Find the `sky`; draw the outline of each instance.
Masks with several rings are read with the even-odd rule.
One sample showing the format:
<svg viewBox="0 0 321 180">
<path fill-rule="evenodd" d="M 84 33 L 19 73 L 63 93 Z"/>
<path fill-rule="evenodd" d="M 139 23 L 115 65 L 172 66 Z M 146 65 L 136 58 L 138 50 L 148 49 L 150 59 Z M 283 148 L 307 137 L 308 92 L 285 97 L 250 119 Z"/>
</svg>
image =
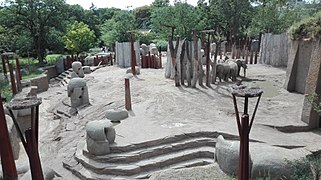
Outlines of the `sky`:
<svg viewBox="0 0 321 180">
<path fill-rule="evenodd" d="M 150 5 L 154 0 L 66 0 L 66 3 L 73 5 L 73 4 L 77 4 L 81 5 L 84 9 L 89 9 L 92 3 L 98 8 L 104 8 L 108 7 L 109 8 L 114 7 L 122 9 L 131 9 L 139 7 L 146 5 Z M 187 0 L 187 3 L 196 6 L 198 0 Z M 173 0 L 169 0 L 172 2 L 173 2 Z"/>
</svg>

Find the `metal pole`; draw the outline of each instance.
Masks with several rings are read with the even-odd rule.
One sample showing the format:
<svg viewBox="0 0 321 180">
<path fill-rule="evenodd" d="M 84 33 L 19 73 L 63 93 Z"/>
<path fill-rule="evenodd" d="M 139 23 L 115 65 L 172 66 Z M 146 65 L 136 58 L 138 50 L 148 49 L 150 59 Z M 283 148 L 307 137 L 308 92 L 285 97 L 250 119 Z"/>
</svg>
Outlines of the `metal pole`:
<svg viewBox="0 0 321 180">
<path fill-rule="evenodd" d="M 125 78 L 125 107 L 127 111 L 132 110 L 131 102 L 130 87 L 130 83 L 128 78 Z"/>
<path fill-rule="evenodd" d="M 13 156 L 12 147 L 9 138 L 7 125 L 6 121 L 3 107 L 2 100 L 0 100 L 0 152 L 3 175 L 3 178 L 6 179 L 17 179 L 18 177 L 17 173 L 16 168 L 15 162 Z M 0 97 L 1 99 L 1 95 L 0 93 Z"/>
</svg>

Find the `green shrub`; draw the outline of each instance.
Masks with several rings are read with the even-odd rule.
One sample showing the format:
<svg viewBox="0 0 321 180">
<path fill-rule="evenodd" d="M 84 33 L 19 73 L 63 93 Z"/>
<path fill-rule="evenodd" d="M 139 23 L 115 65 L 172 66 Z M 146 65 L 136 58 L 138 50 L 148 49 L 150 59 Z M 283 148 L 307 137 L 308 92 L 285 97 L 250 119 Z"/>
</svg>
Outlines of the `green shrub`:
<svg viewBox="0 0 321 180">
<path fill-rule="evenodd" d="M 48 66 L 49 65 L 53 65 L 58 61 L 66 57 L 64 56 L 66 55 L 58 54 L 49 54 L 51 55 L 47 55 L 45 58 Z"/>
<path fill-rule="evenodd" d="M 288 30 L 290 31 L 288 31 L 291 38 L 291 39 L 296 40 L 306 39 L 310 40 L 314 40 L 321 39 L 321 11 L 320 11 L 313 16 L 308 18 L 306 18 L 295 24 Z"/>
<path fill-rule="evenodd" d="M 321 117 L 321 97 L 319 97 L 319 95 L 315 93 L 311 94 L 313 95 L 308 95 L 308 98 L 307 98 L 309 102 L 312 106 L 312 107 Z"/>
</svg>

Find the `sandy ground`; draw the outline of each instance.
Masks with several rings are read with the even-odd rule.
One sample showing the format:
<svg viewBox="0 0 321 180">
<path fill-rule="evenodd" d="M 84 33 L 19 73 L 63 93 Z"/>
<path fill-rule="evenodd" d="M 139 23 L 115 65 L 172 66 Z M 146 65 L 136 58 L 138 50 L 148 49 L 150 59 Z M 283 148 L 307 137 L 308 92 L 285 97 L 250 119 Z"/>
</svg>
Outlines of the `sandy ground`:
<svg viewBox="0 0 321 180">
<path fill-rule="evenodd" d="M 232 82 L 225 82 L 206 87 L 189 88 L 184 86 L 174 87 L 174 80 L 164 78 L 164 69 L 142 69 L 140 75 L 130 78 L 132 105 L 133 109 L 130 113 L 130 117 L 114 127 L 117 134 L 115 142 L 120 145 L 135 143 L 161 138 L 175 134 L 199 131 L 213 131 L 222 132 L 234 135 L 238 135 L 231 95 L 229 91 Z M 43 100 L 40 109 L 40 142 L 39 149 L 43 166 L 50 167 L 67 179 L 78 179 L 62 167 L 62 161 L 71 157 L 76 151 L 77 143 L 85 141 L 85 126 L 88 121 L 103 119 L 107 110 L 112 109 L 124 108 L 124 77 L 126 77 L 126 70 L 115 66 L 108 66 L 99 69 L 85 77 L 88 87 L 91 106 L 78 110 L 78 114 L 70 118 L 60 113 L 69 114 L 69 100 L 65 86 L 52 85 L 48 91 L 38 94 Z M 264 65 L 249 65 L 247 76 L 251 85 L 259 85 L 264 91 L 252 129 L 250 138 L 272 145 L 295 147 L 304 147 L 308 150 L 313 151 L 321 149 L 320 139 L 321 131 L 317 130 L 307 132 L 303 131 L 292 131 L 296 127 L 307 127 L 300 119 L 303 100 L 303 95 L 288 92 L 282 88 L 286 69 L 272 67 Z M 21 145 L 21 156 L 17 163 L 18 168 L 25 166 L 29 163 Z M 250 115 L 254 107 L 255 99 L 250 99 Z M 238 108 L 242 109 L 242 100 L 240 99 Z M 281 129 L 291 131 L 286 133 L 279 131 Z"/>
</svg>

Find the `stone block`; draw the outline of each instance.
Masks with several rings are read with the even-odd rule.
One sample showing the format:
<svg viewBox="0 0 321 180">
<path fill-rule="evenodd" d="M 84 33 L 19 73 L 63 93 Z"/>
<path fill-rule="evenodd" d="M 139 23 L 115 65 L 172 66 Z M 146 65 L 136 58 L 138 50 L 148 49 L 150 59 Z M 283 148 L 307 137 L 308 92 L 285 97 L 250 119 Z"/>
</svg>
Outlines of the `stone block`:
<svg viewBox="0 0 321 180">
<path fill-rule="evenodd" d="M 112 121 L 120 121 L 125 119 L 128 118 L 129 114 L 128 116 L 128 111 L 124 109 L 125 110 L 116 110 L 112 109 L 114 110 L 108 110 L 106 113 L 105 118 L 106 118 Z"/>
<path fill-rule="evenodd" d="M 101 155 L 108 154 L 110 151 L 110 144 L 115 142 L 116 133 L 115 130 L 110 122 L 105 120 L 98 120 L 96 121 L 92 121 L 87 123 L 86 127 L 86 131 L 87 135 L 86 138 L 87 148 L 90 153 L 94 155 Z"/>
<path fill-rule="evenodd" d="M 72 63 L 72 67 L 73 73 L 71 74 L 71 78 L 79 77 L 82 78 L 84 77 L 84 73 L 81 62 L 77 61 L 76 61 Z"/>
<path fill-rule="evenodd" d="M 30 90 L 27 95 L 27 97 L 34 96 L 36 96 L 38 91 L 38 87 L 36 86 L 32 86 L 31 85 Z"/>
<path fill-rule="evenodd" d="M 43 92 L 48 90 L 49 86 L 49 82 L 46 74 L 43 74 L 30 80 L 31 84 L 31 86 L 37 86 L 37 91 L 38 93 Z"/>
<path fill-rule="evenodd" d="M 72 79 L 71 79 L 67 87 L 67 91 L 68 95 L 71 99 L 71 106 L 74 108 L 84 105 L 85 105 L 89 104 L 89 100 L 88 89 L 86 85 L 86 81 L 84 79 L 80 78 L 74 78 Z"/>
<path fill-rule="evenodd" d="M 83 70 L 84 74 L 90 74 L 92 72 L 89 66 L 83 66 Z"/>
</svg>

